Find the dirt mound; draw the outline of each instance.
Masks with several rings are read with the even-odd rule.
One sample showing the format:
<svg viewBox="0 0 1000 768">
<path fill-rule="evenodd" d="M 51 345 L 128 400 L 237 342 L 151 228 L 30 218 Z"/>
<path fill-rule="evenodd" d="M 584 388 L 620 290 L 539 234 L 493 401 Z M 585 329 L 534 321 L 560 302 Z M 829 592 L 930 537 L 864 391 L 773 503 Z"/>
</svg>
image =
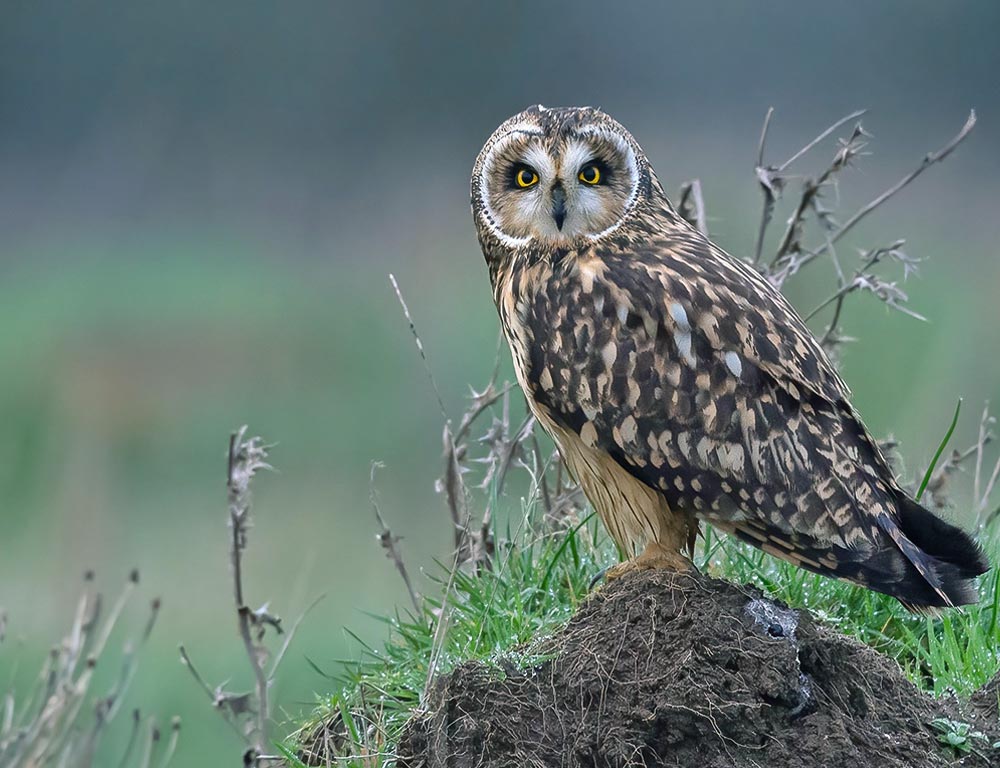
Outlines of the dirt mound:
<svg viewBox="0 0 1000 768">
<path fill-rule="evenodd" d="M 757 590 L 704 577 L 655 572 L 629 575 L 605 587 L 590 598 L 564 630 L 545 644 L 543 661 L 531 668 L 498 669 L 475 663 L 463 664 L 436 682 L 428 697 L 428 709 L 411 719 L 397 748 L 400 768 L 551 766 L 614 768 L 628 766 L 697 766 L 701 768 L 802 768 L 820 766 L 912 768 L 953 765 L 957 756 L 941 745 L 929 723 L 937 717 L 969 721 L 997 742 L 1000 726 L 980 707 L 959 714 L 956 703 L 936 701 L 916 691 L 891 660 L 816 623 L 809 616 L 764 599 Z M 1000 751 L 967 756 L 962 765 L 1000 765 Z"/>
<path fill-rule="evenodd" d="M 971 700 L 971 708 L 979 717 L 987 722 L 993 722 L 1000 721 L 1000 673 L 998 673 L 988 684 L 974 694 Z M 1000 757 L 996 761 L 1000 765 Z"/>
</svg>

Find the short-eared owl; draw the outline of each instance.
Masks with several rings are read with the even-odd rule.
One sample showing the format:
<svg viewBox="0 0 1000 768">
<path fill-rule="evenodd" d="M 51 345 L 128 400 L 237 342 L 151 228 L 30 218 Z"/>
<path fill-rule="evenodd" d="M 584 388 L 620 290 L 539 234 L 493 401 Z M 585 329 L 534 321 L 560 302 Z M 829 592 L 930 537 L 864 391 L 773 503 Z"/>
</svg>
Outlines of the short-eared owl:
<svg viewBox="0 0 1000 768">
<path fill-rule="evenodd" d="M 942 607 L 976 600 L 973 578 L 989 567 L 971 537 L 920 506 L 899 487 L 882 453 L 849 402 L 846 385 L 798 315 L 780 293 L 747 264 L 725 253 L 675 212 L 637 142 L 618 122 L 594 108 L 547 109 L 537 105 L 505 121 L 488 140 L 475 163 L 471 184 L 473 215 L 519 382 L 538 421 L 552 435 L 568 465 L 621 550 L 632 558 L 612 571 L 654 567 L 687 568 L 699 519 L 796 565 L 892 595 L 910 607 Z"/>
</svg>

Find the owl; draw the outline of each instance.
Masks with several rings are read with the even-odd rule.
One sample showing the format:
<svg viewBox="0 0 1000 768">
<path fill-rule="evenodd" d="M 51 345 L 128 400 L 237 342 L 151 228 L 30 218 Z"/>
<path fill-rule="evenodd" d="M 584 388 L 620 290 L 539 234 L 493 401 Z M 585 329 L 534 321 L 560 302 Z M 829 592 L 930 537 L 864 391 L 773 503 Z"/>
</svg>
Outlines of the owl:
<svg viewBox="0 0 1000 768">
<path fill-rule="evenodd" d="M 612 579 L 634 569 L 688 569 L 700 520 L 801 568 L 889 594 L 914 611 L 975 602 L 974 578 L 989 569 L 983 553 L 969 535 L 920 506 L 900 487 L 880 449 L 849 401 L 849 389 L 800 317 L 780 293 L 746 262 L 728 255 L 674 210 L 640 146 L 625 128 L 599 109 L 533 107 L 505 121 L 490 137 L 476 160 L 471 181 L 472 210 L 505 338 L 509 344 L 518 382 L 536 419 L 549 434 L 625 559 L 607 574 Z"/>
</svg>

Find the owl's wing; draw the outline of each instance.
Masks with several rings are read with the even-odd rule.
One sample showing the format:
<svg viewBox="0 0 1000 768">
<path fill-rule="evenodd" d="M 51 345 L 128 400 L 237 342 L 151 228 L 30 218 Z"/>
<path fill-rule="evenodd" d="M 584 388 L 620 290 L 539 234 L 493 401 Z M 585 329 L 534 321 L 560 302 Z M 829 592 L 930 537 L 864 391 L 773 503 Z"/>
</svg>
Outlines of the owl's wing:
<svg viewBox="0 0 1000 768">
<path fill-rule="evenodd" d="M 800 319 L 784 298 L 753 270 L 692 232 L 630 252 L 593 252 L 565 260 L 523 306 L 521 319 L 531 337 L 527 377 L 534 398 L 562 427 L 575 431 L 588 444 L 604 450 L 636 478 L 662 493 L 673 510 L 688 510 L 759 547 L 813 571 L 847 578 L 915 603 L 940 604 L 969 597 L 951 583 L 959 578 L 926 552 L 930 520 L 950 528 L 910 500 L 899 489 L 881 453 L 847 401 L 848 389 Z"/>
</svg>

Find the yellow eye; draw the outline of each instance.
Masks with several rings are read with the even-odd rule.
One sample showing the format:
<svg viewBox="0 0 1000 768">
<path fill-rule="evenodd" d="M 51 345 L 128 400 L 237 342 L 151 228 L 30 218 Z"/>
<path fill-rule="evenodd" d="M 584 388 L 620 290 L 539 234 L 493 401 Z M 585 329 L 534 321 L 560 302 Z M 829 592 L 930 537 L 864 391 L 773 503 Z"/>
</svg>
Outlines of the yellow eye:
<svg viewBox="0 0 1000 768">
<path fill-rule="evenodd" d="M 590 185 L 596 185 L 600 183 L 601 179 L 600 169 L 595 164 L 590 164 L 581 169 L 578 175 L 579 180 Z"/>
<path fill-rule="evenodd" d="M 515 180 L 518 186 L 522 188 L 527 188 L 536 184 L 539 180 L 538 174 L 530 168 L 522 167 L 515 173 Z"/>
</svg>

